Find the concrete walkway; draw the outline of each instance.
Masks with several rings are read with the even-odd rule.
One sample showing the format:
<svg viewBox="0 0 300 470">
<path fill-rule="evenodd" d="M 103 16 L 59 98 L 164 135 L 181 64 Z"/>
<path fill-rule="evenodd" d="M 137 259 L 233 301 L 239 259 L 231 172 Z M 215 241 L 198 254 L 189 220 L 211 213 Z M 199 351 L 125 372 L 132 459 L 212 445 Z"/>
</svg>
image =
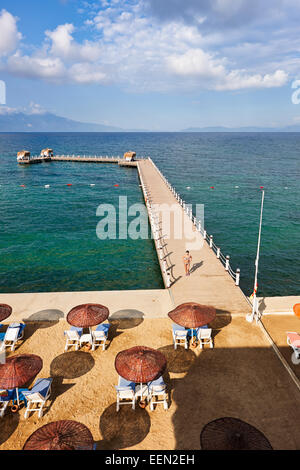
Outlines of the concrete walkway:
<svg viewBox="0 0 300 470">
<path fill-rule="evenodd" d="M 192 271 L 190 276 L 185 276 L 182 257 L 192 241 L 184 235 L 182 239 L 176 239 L 174 227 L 174 217 L 170 216 L 170 229 L 169 238 L 163 238 L 162 242 L 164 246 L 164 256 L 171 274 L 172 285 L 170 291 L 175 305 L 191 301 L 214 306 L 218 309 L 219 313 L 244 314 L 250 312 L 250 306 L 240 288 L 235 283 L 209 246 L 203 239 L 202 235 L 196 231 L 190 219 L 184 212 L 177 200 L 165 183 L 151 160 L 143 160 L 138 163 L 138 170 L 150 196 L 152 208 L 156 204 L 164 204 L 165 208 L 160 214 L 159 219 L 162 227 L 162 217 L 172 213 L 172 209 L 166 206 L 177 205 L 183 216 L 183 228 L 187 228 L 195 236 L 195 240 L 200 247 L 196 249 L 189 248 L 192 256 Z"/>
<path fill-rule="evenodd" d="M 135 319 L 156 318 L 165 318 L 168 312 L 174 308 L 169 293 L 166 289 L 159 289 L 155 290 L 97 291 L 67 292 L 27 293 L 11 294 L 1 294 L 1 303 L 6 303 L 12 307 L 13 312 L 7 321 L 33 321 L 37 322 L 42 321 L 56 321 L 66 318 L 67 313 L 76 305 L 87 303 L 98 303 L 107 306 L 110 312 L 110 318 L 116 318 L 117 316 Z"/>
<path fill-rule="evenodd" d="M 284 297 L 277 296 L 272 297 L 258 297 L 259 310 L 261 314 L 285 314 L 294 315 L 293 308 L 294 304 L 300 303 L 300 296 L 282 296 Z"/>
</svg>

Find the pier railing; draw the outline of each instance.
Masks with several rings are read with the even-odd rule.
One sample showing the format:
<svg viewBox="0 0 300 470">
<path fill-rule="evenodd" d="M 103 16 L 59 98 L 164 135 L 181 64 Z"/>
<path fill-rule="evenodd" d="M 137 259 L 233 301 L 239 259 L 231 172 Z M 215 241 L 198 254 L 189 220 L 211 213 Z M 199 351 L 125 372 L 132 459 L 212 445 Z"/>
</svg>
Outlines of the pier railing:
<svg viewBox="0 0 300 470">
<path fill-rule="evenodd" d="M 143 192 L 145 203 L 147 207 L 149 219 L 152 235 L 156 246 L 160 264 L 163 276 L 165 287 L 169 288 L 172 283 L 170 269 L 171 271 L 171 266 L 168 265 L 167 257 L 167 253 L 164 252 L 166 244 L 163 241 L 163 236 L 161 232 L 161 228 L 159 225 L 159 217 L 152 207 L 151 202 L 151 197 L 149 192 L 144 182 L 141 172 L 139 171 L 141 185 Z"/>
<path fill-rule="evenodd" d="M 55 155 L 50 159 L 53 160 L 69 160 L 73 159 L 80 160 L 87 160 L 91 159 L 104 161 L 106 160 L 109 162 L 117 162 L 121 160 L 123 160 L 123 158 L 119 156 L 112 156 L 92 155 L 81 155 L 70 154 L 66 155 Z"/>
<path fill-rule="evenodd" d="M 204 239 L 220 261 L 223 265 L 235 282 L 235 286 L 239 286 L 240 280 L 240 270 L 238 267 L 235 273 L 230 264 L 230 256 L 228 255 L 224 256 L 221 251 L 220 247 L 216 246 L 213 240 L 213 235 L 208 235 L 206 229 L 202 225 L 201 220 L 199 220 L 193 215 L 192 210 L 186 203 L 181 196 L 162 173 L 149 156 L 149 159 L 167 186 L 173 194 L 176 199 L 190 219 L 198 232 L 202 235 Z"/>
</svg>

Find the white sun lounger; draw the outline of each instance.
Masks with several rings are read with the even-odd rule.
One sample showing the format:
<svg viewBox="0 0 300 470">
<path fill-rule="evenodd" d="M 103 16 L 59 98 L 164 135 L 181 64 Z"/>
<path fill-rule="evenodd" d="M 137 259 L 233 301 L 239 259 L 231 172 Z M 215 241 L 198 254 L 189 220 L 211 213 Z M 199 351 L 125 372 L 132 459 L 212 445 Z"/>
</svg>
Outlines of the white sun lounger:
<svg viewBox="0 0 300 470">
<path fill-rule="evenodd" d="M 197 335 L 197 337 L 199 341 L 199 345 L 202 350 L 204 344 L 209 344 L 211 349 L 212 347 L 213 349 L 213 341 L 211 336 L 212 334 L 212 329 L 210 328 L 199 328 Z"/>
<path fill-rule="evenodd" d="M 96 346 L 98 345 L 102 345 L 103 352 L 105 349 L 106 341 L 108 336 L 108 332 L 111 325 L 107 323 L 103 323 L 105 324 L 98 325 L 95 331 L 92 331 L 92 351 L 94 351 Z"/>
<path fill-rule="evenodd" d="M 165 383 L 162 377 L 160 377 L 160 378 L 151 382 L 148 382 L 148 400 L 150 404 L 150 410 L 153 411 L 154 409 L 154 405 L 157 404 L 163 404 L 165 410 L 169 409 L 168 408 L 168 395 L 166 389 L 167 388 Z"/>
<path fill-rule="evenodd" d="M 70 346 L 75 346 L 75 350 L 78 350 L 80 345 L 80 338 L 82 334 L 83 330 L 82 328 L 72 327 L 68 330 L 64 331 L 64 333 L 66 337 L 65 351 L 67 351 Z"/>
<path fill-rule="evenodd" d="M 17 323 L 11 323 L 8 327 L 5 334 L 3 341 L 1 345 L 0 350 L 1 351 L 5 350 L 5 348 L 10 348 L 12 352 L 13 351 L 15 350 L 16 343 L 21 339 L 23 338 L 24 334 L 24 332 L 25 324 Z"/>
<path fill-rule="evenodd" d="M 132 409 L 135 409 L 136 398 L 135 391 L 135 383 L 127 380 L 119 376 L 118 385 L 119 386 L 115 386 L 117 394 L 116 412 L 120 410 L 120 405 L 126 405 L 124 404 L 132 405 Z"/>
<path fill-rule="evenodd" d="M 173 323 L 172 326 L 173 340 L 174 344 L 174 348 L 176 351 L 178 343 L 180 346 L 183 342 L 186 350 L 187 348 L 188 350 L 188 340 L 187 336 L 188 332 L 184 327 Z"/>
<path fill-rule="evenodd" d="M 23 394 L 27 401 L 27 407 L 25 411 L 24 417 L 26 419 L 31 411 L 38 411 L 38 417 L 41 418 L 43 414 L 43 408 L 50 396 L 51 392 L 51 386 L 53 379 L 51 378 L 41 378 L 36 380 L 31 390 L 26 391 L 22 391 L 22 395 Z"/>
</svg>

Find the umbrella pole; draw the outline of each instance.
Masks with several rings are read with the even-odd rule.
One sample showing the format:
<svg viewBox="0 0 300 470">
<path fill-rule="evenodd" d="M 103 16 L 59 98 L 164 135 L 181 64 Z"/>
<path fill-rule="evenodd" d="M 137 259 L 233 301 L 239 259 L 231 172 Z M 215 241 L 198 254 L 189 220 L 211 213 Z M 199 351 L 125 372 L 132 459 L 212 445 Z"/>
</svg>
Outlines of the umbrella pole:
<svg viewBox="0 0 300 470">
<path fill-rule="evenodd" d="M 18 387 L 16 387 L 17 400 L 17 404 L 19 407 L 19 396 Z"/>
<path fill-rule="evenodd" d="M 91 338 L 91 345 L 93 348 L 93 340 L 92 329 L 93 328 L 89 327 L 89 331 Z"/>
<path fill-rule="evenodd" d="M 141 408 L 145 408 L 146 404 L 146 400 L 144 403 L 143 398 L 143 385 L 144 384 L 140 383 L 141 394 L 140 395 L 140 401 L 139 405 Z"/>
</svg>

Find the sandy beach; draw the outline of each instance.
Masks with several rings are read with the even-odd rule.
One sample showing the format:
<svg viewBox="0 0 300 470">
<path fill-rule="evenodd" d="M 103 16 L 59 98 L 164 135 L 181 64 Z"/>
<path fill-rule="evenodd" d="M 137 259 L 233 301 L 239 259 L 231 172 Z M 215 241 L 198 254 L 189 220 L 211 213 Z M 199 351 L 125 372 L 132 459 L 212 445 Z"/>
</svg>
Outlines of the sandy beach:
<svg viewBox="0 0 300 470">
<path fill-rule="evenodd" d="M 230 416 L 239 418 L 255 426 L 266 435 L 274 449 L 300 449 L 300 432 L 294 424 L 300 420 L 300 401 L 299 392 L 257 325 L 247 323 L 243 317 L 226 315 L 217 317 L 213 324 L 215 349 L 179 349 L 175 351 L 172 344 L 171 321 L 166 318 L 139 318 L 112 320 L 107 350 L 97 349 L 94 353 L 83 350 L 64 352 L 65 339 L 63 333 L 69 326 L 64 319 L 55 322 L 33 322 L 27 324 L 24 342 L 12 353 L 7 354 L 34 353 L 43 358 L 43 368 L 37 377 L 53 377 L 52 395 L 44 414 L 40 420 L 35 412 L 25 421 L 23 407 L 13 415 L 9 410 L 1 421 L 0 434 L 0 449 L 21 449 L 29 435 L 43 424 L 60 419 L 73 419 L 88 425 L 99 449 L 200 449 L 200 432 L 205 424 L 219 417 Z M 146 345 L 160 350 L 166 355 L 168 366 L 164 377 L 169 389 L 169 410 L 165 412 L 161 404 L 152 413 L 149 408 L 132 410 L 130 406 L 124 406 L 116 413 L 116 396 L 114 387 L 118 377 L 114 367 L 114 360 L 117 352 L 135 345 Z"/>
</svg>

